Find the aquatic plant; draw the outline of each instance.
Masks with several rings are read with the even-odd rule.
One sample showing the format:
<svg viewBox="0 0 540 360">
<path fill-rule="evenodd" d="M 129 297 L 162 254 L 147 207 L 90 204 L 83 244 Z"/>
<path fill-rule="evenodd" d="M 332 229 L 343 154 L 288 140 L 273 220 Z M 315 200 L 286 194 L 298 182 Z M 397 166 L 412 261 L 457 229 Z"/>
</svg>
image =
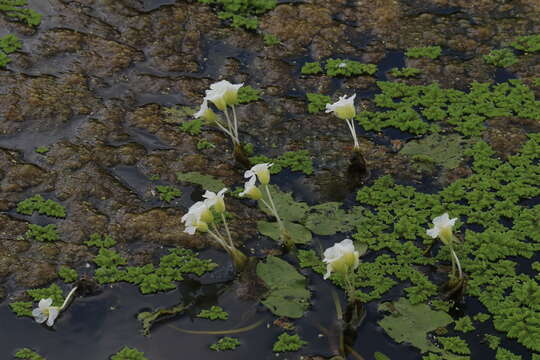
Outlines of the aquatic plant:
<svg viewBox="0 0 540 360">
<path fill-rule="evenodd" d="M 327 76 L 344 76 L 349 77 L 355 75 L 373 75 L 377 70 L 377 66 L 374 64 L 364 64 L 357 61 L 344 59 L 327 59 L 325 67 Z"/>
<path fill-rule="evenodd" d="M 65 283 L 70 283 L 75 281 L 78 279 L 78 275 L 77 271 L 71 268 L 65 266 L 61 266 L 58 272 L 59 277 L 62 278 Z"/>
<path fill-rule="evenodd" d="M 232 258 L 237 269 L 242 269 L 248 258 L 239 250 L 235 246 L 230 232 L 225 214 L 225 208 L 224 195 L 228 188 L 223 188 L 217 193 L 207 190 L 203 196 L 206 200 L 197 202 L 191 206 L 187 213 L 182 217 L 182 221 L 185 225 L 185 232 L 193 236 L 196 232 L 203 233 L 208 233 Z M 218 214 L 225 230 L 225 237 L 220 231 L 214 218 L 213 212 Z"/>
<path fill-rule="evenodd" d="M 15 35 L 9 34 L 2 37 L 0 37 L 0 68 L 5 67 L 11 60 L 8 55 L 17 51 L 22 48 L 22 43 Z M 1 0 L 0 1 L 0 12 L 1 10 Z"/>
<path fill-rule="evenodd" d="M 30 360 L 47 360 L 36 352 L 28 348 L 23 348 L 21 349 L 20 349 L 14 354 L 15 358 L 19 359 Z"/>
<path fill-rule="evenodd" d="M 161 185 L 157 185 L 155 190 L 159 193 L 159 197 L 162 201 L 169 202 L 178 197 L 181 196 L 182 192 L 178 189 L 174 187 Z"/>
<path fill-rule="evenodd" d="M 484 334 L 484 339 L 487 343 L 489 348 L 493 350 L 496 350 L 499 346 L 501 342 L 501 338 L 500 337 L 489 334 Z"/>
<path fill-rule="evenodd" d="M 224 311 L 222 307 L 218 306 L 213 306 L 209 309 L 205 309 L 200 312 L 197 316 L 197 317 L 201 318 L 205 318 L 211 320 L 227 320 L 229 316 L 229 314 L 225 311 Z"/>
<path fill-rule="evenodd" d="M 415 58 L 425 57 L 429 58 L 433 60 L 439 57 L 443 49 L 439 46 L 427 46 L 425 47 L 415 47 L 407 49 L 406 53 L 404 54 L 408 57 Z"/>
<path fill-rule="evenodd" d="M 211 345 L 210 344 L 210 349 L 216 351 L 220 351 L 235 350 L 239 345 L 240 347 L 240 342 L 237 338 L 229 337 L 222 337 L 215 343 Z"/>
<path fill-rule="evenodd" d="M 321 112 L 326 109 L 326 104 L 327 104 L 331 101 L 331 97 L 322 94 L 312 93 L 308 93 L 306 94 L 308 101 L 308 112 L 314 114 L 312 113 L 317 113 Z"/>
<path fill-rule="evenodd" d="M 257 101 L 261 99 L 262 90 L 256 89 L 248 85 L 246 85 L 241 87 L 238 91 L 237 98 L 238 104 L 246 104 L 252 102 Z"/>
<path fill-rule="evenodd" d="M 521 36 L 515 39 L 511 44 L 511 46 L 519 50 L 527 52 L 540 52 L 540 34 Z"/>
<path fill-rule="evenodd" d="M 353 299 L 355 290 L 354 286 L 350 279 L 354 271 L 358 266 L 360 253 L 355 248 L 351 239 L 346 239 L 338 243 L 335 243 L 332 247 L 325 249 L 323 256 L 323 262 L 326 263 L 326 272 L 323 277 L 325 279 L 329 278 L 333 272 L 337 273 L 344 278 L 346 284 L 346 291 L 349 299 Z"/>
<path fill-rule="evenodd" d="M 203 150 L 208 149 L 215 148 L 215 145 L 209 141 L 205 139 L 200 139 L 202 140 L 199 140 L 196 146 L 197 150 Z"/>
<path fill-rule="evenodd" d="M 200 185 L 204 189 L 202 190 L 207 190 L 211 191 L 216 192 L 225 187 L 225 184 L 220 180 L 210 175 L 202 174 L 198 172 L 190 172 L 184 173 L 178 172 L 176 174 L 178 182 L 179 181 Z"/>
<path fill-rule="evenodd" d="M 410 67 L 407 67 L 403 68 L 392 68 L 389 72 L 392 76 L 397 77 L 407 77 L 405 78 L 417 76 L 422 73 L 422 70 L 415 68 Z"/>
<path fill-rule="evenodd" d="M 145 357 L 143 352 L 137 350 L 137 349 L 125 346 L 122 349 L 115 354 L 111 356 L 111 360 L 150 360 L 146 357 Z"/>
<path fill-rule="evenodd" d="M 40 147 L 36 147 L 35 150 L 36 153 L 44 155 L 45 154 L 51 150 L 46 146 L 38 146 Z"/>
<path fill-rule="evenodd" d="M 198 0 L 199 2 L 207 4 L 216 5 L 223 10 L 218 13 L 218 17 L 225 20 L 231 20 L 231 25 L 234 27 L 242 27 L 246 29 L 253 30 L 257 28 L 259 23 L 258 24 L 257 16 L 261 15 L 275 8 L 277 4 L 277 0 Z"/>
<path fill-rule="evenodd" d="M 202 119 L 197 118 L 189 121 L 185 121 L 180 124 L 179 125 L 179 130 L 192 136 L 199 135 L 201 134 L 202 130 L 203 123 Z"/>
<path fill-rule="evenodd" d="M 274 344 L 273 349 L 274 352 L 288 352 L 297 351 L 308 343 L 301 339 L 298 334 L 289 335 L 288 333 L 282 333 Z"/>
<path fill-rule="evenodd" d="M 97 233 L 94 233 L 90 235 L 90 239 L 84 242 L 88 247 L 94 246 L 100 248 L 110 248 L 116 245 L 116 240 L 113 239 L 112 236 L 105 234 L 107 235 L 101 235 Z"/>
<path fill-rule="evenodd" d="M 40 195 L 36 195 L 19 202 L 17 205 L 16 211 L 21 214 L 28 215 L 32 215 L 33 212 L 38 212 L 39 214 L 48 216 L 52 217 L 63 218 L 67 215 L 64 207 L 56 202 L 50 199 L 46 200 Z"/>
<path fill-rule="evenodd" d="M 52 242 L 56 241 L 60 239 L 60 237 L 57 231 L 56 225 L 50 224 L 45 226 L 41 226 L 36 224 L 28 224 L 28 229 L 25 235 L 28 239 L 32 239 L 43 242 Z"/>
<path fill-rule="evenodd" d="M 472 331 L 476 328 L 473 325 L 471 318 L 467 315 L 455 321 L 455 330 L 460 331 L 465 333 L 468 332 Z"/>
<path fill-rule="evenodd" d="M 0 0 L 0 13 L 4 14 L 8 19 L 25 23 L 30 26 L 38 26 L 41 21 L 42 15 L 31 9 L 27 8 L 28 0 Z"/>
<path fill-rule="evenodd" d="M 272 163 L 273 165 L 269 170 L 271 174 L 276 174 L 280 172 L 285 168 L 288 168 L 292 171 L 300 171 L 307 175 L 311 175 L 313 172 L 313 162 L 310 153 L 306 150 L 300 150 L 296 151 L 288 151 L 276 158 L 272 158 L 262 155 L 255 156 L 248 158 L 253 165 L 264 163 Z"/>
<path fill-rule="evenodd" d="M 39 302 L 38 307 L 32 311 L 32 315 L 37 323 L 41 324 L 45 322 L 47 326 L 52 327 L 56 319 L 59 315 L 66 307 L 74 294 L 76 293 L 77 287 L 73 287 L 66 297 L 64 301 L 61 306 L 53 306 L 53 298 L 50 297 L 46 298 L 42 298 Z"/>
<path fill-rule="evenodd" d="M 355 129 L 353 120 L 356 115 L 356 109 L 355 111 L 354 100 L 357 94 L 353 94 L 353 95 L 349 97 L 345 96 L 341 96 L 338 101 L 332 104 L 326 104 L 326 113 L 333 112 L 335 116 L 341 119 L 346 121 L 354 141 L 354 149 L 359 152 L 359 145 Z"/>
<path fill-rule="evenodd" d="M 462 355 L 470 355 L 470 350 L 467 342 L 459 337 L 438 337 L 437 340 L 442 346 L 444 350 L 454 353 Z"/>
<path fill-rule="evenodd" d="M 434 227 L 426 231 L 427 235 L 434 239 L 438 237 L 445 245 L 449 247 L 451 255 L 452 265 L 452 272 L 451 276 L 454 281 L 461 281 L 464 279 L 461 264 L 457 256 L 453 246 L 454 243 L 458 243 L 460 241 L 452 234 L 452 228 L 456 222 L 457 218 L 450 219 L 448 213 L 445 213 L 435 218 L 434 217 L 433 222 Z"/>
<path fill-rule="evenodd" d="M 318 74 L 323 72 L 323 69 L 320 63 L 321 62 L 305 62 L 301 69 L 301 73 L 305 75 L 309 75 Z"/>
<path fill-rule="evenodd" d="M 276 35 L 267 33 L 268 34 L 264 34 L 263 39 L 264 43 L 268 46 L 276 45 L 280 43 L 280 40 Z"/>
<path fill-rule="evenodd" d="M 483 56 L 483 58 L 486 63 L 494 65 L 498 67 L 508 67 L 518 62 L 517 58 L 514 54 L 512 50 L 508 49 L 500 49 L 496 50 L 492 50 L 489 54 Z"/>
</svg>

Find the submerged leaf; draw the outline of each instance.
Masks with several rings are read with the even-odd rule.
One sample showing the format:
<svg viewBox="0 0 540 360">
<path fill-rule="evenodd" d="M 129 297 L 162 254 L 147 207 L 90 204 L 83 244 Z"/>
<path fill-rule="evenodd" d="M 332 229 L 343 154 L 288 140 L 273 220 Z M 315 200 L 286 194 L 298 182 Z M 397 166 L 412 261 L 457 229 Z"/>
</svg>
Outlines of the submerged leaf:
<svg viewBox="0 0 540 360">
<path fill-rule="evenodd" d="M 311 232 L 302 225 L 300 224 L 285 221 L 284 225 L 292 239 L 295 244 L 306 244 L 310 242 L 312 238 Z M 280 241 L 280 231 L 278 223 L 274 222 L 258 221 L 257 224 L 257 228 L 260 233 L 273 239 L 273 240 Z"/>
</svg>

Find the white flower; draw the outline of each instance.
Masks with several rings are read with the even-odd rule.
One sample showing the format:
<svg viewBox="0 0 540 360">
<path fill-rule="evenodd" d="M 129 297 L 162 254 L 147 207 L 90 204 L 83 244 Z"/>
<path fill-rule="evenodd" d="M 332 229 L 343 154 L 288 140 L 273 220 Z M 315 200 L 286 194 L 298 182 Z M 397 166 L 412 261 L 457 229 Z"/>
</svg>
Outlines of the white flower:
<svg viewBox="0 0 540 360">
<path fill-rule="evenodd" d="M 350 239 L 346 239 L 325 250 L 323 262 L 327 263 L 327 271 L 323 278 L 326 279 L 330 276 L 332 272 L 336 272 L 347 273 L 351 269 L 356 269 L 359 264 L 359 252 L 355 250 L 354 243 Z"/>
<path fill-rule="evenodd" d="M 456 222 L 457 218 L 450 219 L 448 213 L 445 213 L 433 219 L 433 223 L 434 227 L 426 231 L 429 236 L 433 238 L 439 237 L 443 242 L 447 244 L 451 242 L 453 237 L 452 228 Z"/>
<path fill-rule="evenodd" d="M 255 186 L 256 178 L 257 177 L 253 176 L 245 183 L 244 191 L 239 194 L 242 198 L 246 196 L 254 200 L 258 200 L 262 198 L 262 194 L 259 189 Z"/>
<path fill-rule="evenodd" d="M 224 111 L 227 105 L 235 105 L 237 102 L 237 95 L 238 91 L 243 85 L 243 83 L 239 84 L 233 84 L 226 80 L 223 80 L 216 83 L 210 85 L 210 90 L 206 90 L 206 98 L 214 103 L 218 109 Z"/>
<path fill-rule="evenodd" d="M 207 223 L 213 222 L 213 216 L 209 208 L 208 202 L 199 201 L 192 205 L 188 211 L 180 220 L 185 224 L 185 232 L 191 235 L 195 234 L 196 231 L 205 232 L 209 229 Z"/>
<path fill-rule="evenodd" d="M 354 100 L 357 94 L 354 94 L 348 98 L 345 96 L 339 97 L 338 101 L 332 104 L 326 104 L 326 113 L 333 112 L 339 118 L 345 120 L 351 119 L 355 117 L 356 111 L 354 105 Z"/>
<path fill-rule="evenodd" d="M 207 190 L 203 196 L 203 197 L 208 200 L 204 200 L 208 207 L 212 207 L 219 213 L 223 213 L 225 210 L 224 195 L 227 190 L 227 188 L 222 188 L 224 189 L 220 190 L 217 194 L 211 191 Z"/>
<path fill-rule="evenodd" d="M 339 68 L 343 68 L 347 66 L 347 65 L 348 64 L 343 62 L 338 65 Z"/>
<path fill-rule="evenodd" d="M 216 115 L 211 108 L 208 107 L 208 99 L 204 97 L 203 103 L 202 103 L 199 111 L 194 114 L 194 117 L 197 118 L 201 117 L 206 120 L 210 122 L 214 122 L 216 119 Z"/>
<path fill-rule="evenodd" d="M 33 309 L 32 314 L 34 317 L 36 322 L 40 324 L 46 322 L 49 327 L 53 326 L 54 322 L 58 316 L 60 312 L 60 308 L 55 306 L 51 306 L 53 302 L 53 298 L 49 298 L 45 299 L 41 299 L 38 304 L 37 308 Z"/>
<path fill-rule="evenodd" d="M 273 164 L 274 163 L 263 163 L 255 165 L 251 168 L 252 169 L 246 171 L 244 175 L 244 178 L 250 178 L 256 175 L 259 180 L 262 184 L 268 184 L 270 180 L 270 176 L 269 169 Z"/>
</svg>

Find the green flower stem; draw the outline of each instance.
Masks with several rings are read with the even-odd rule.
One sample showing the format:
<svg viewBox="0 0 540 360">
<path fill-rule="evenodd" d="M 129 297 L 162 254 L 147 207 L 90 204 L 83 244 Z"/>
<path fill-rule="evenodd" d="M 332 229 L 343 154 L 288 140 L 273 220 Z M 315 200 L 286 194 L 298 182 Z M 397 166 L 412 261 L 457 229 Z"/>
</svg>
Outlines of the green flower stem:
<svg viewBox="0 0 540 360">
<path fill-rule="evenodd" d="M 209 229 L 208 232 L 223 248 L 231 257 L 235 265 L 235 268 L 238 270 L 243 268 L 247 262 L 247 256 L 233 246 L 231 239 L 231 244 L 228 244 L 227 242 L 219 232 L 218 228 L 213 223 L 212 226 L 215 232 Z"/>
<path fill-rule="evenodd" d="M 66 297 L 62 305 L 59 310 L 59 312 L 66 308 L 66 307 L 77 289 L 76 285 L 75 287 L 73 287 Z"/>
<path fill-rule="evenodd" d="M 235 105 L 231 105 L 232 110 L 233 114 L 234 128 L 235 134 L 238 141 L 239 142 L 238 126 L 238 122 L 235 107 Z"/>
<path fill-rule="evenodd" d="M 234 144 L 239 144 L 239 140 L 236 133 L 235 133 L 233 124 L 232 123 L 226 106 L 224 110 L 224 111 L 227 121 L 229 130 L 232 134 L 232 139 Z"/>
<path fill-rule="evenodd" d="M 229 229 L 228 224 L 226 220 L 226 218 L 223 212 L 219 215 L 221 215 L 222 221 L 223 221 L 227 236 L 228 237 L 229 245 L 233 248 L 235 247 L 233 241 L 232 242 L 232 237 Z"/>
<path fill-rule="evenodd" d="M 454 262 L 457 266 L 457 267 L 459 275 L 459 279 L 463 279 L 463 274 L 460 262 L 453 248 L 454 247 L 450 245 L 450 249 L 452 257 L 453 271 L 454 273 Z"/>
<path fill-rule="evenodd" d="M 345 120 L 348 126 L 350 131 L 353 138 L 354 144 L 354 148 L 355 150 L 359 150 L 359 144 L 356 133 L 354 125 L 354 120 L 352 119 L 347 119 Z"/>
<path fill-rule="evenodd" d="M 217 234 L 217 230 L 214 224 L 213 226 L 215 232 L 216 230 L 216 233 L 209 229 L 208 228 L 208 232 L 223 248 L 225 250 L 228 252 L 230 251 L 230 247 L 226 242 L 221 236 Z"/>
<path fill-rule="evenodd" d="M 280 228 L 281 241 L 283 245 L 285 245 L 288 250 L 294 249 L 294 243 L 293 243 L 290 235 L 284 225 L 279 215 L 267 183 L 264 186 L 270 202 L 270 207 L 263 199 L 263 202 L 271 211 L 276 218 L 278 225 Z"/>
<path fill-rule="evenodd" d="M 220 120 L 216 120 L 215 122 L 222 131 L 224 132 L 232 139 L 233 143 L 235 143 L 235 139 L 234 134 L 233 134 L 222 125 L 219 121 Z"/>
</svg>

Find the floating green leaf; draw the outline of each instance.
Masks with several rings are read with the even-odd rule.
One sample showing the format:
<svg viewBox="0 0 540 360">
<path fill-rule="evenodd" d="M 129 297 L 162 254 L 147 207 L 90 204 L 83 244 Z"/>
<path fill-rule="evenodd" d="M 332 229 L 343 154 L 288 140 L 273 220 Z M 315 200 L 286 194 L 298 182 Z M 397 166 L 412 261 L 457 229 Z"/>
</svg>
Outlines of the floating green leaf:
<svg viewBox="0 0 540 360">
<path fill-rule="evenodd" d="M 201 185 L 204 190 L 209 190 L 215 192 L 217 192 L 225 187 L 225 185 L 222 181 L 217 179 L 212 176 L 203 174 L 196 172 L 191 172 L 185 173 L 177 172 L 177 177 L 178 181 L 181 181 Z"/>
<path fill-rule="evenodd" d="M 283 221 L 284 225 L 290 236 L 295 244 L 307 244 L 311 241 L 312 237 L 311 232 L 302 225 L 300 224 L 294 223 L 287 221 Z M 280 241 L 281 238 L 280 235 L 281 234 L 279 226 L 277 222 L 257 221 L 257 229 L 261 234 L 269 237 L 276 241 Z"/>
</svg>

